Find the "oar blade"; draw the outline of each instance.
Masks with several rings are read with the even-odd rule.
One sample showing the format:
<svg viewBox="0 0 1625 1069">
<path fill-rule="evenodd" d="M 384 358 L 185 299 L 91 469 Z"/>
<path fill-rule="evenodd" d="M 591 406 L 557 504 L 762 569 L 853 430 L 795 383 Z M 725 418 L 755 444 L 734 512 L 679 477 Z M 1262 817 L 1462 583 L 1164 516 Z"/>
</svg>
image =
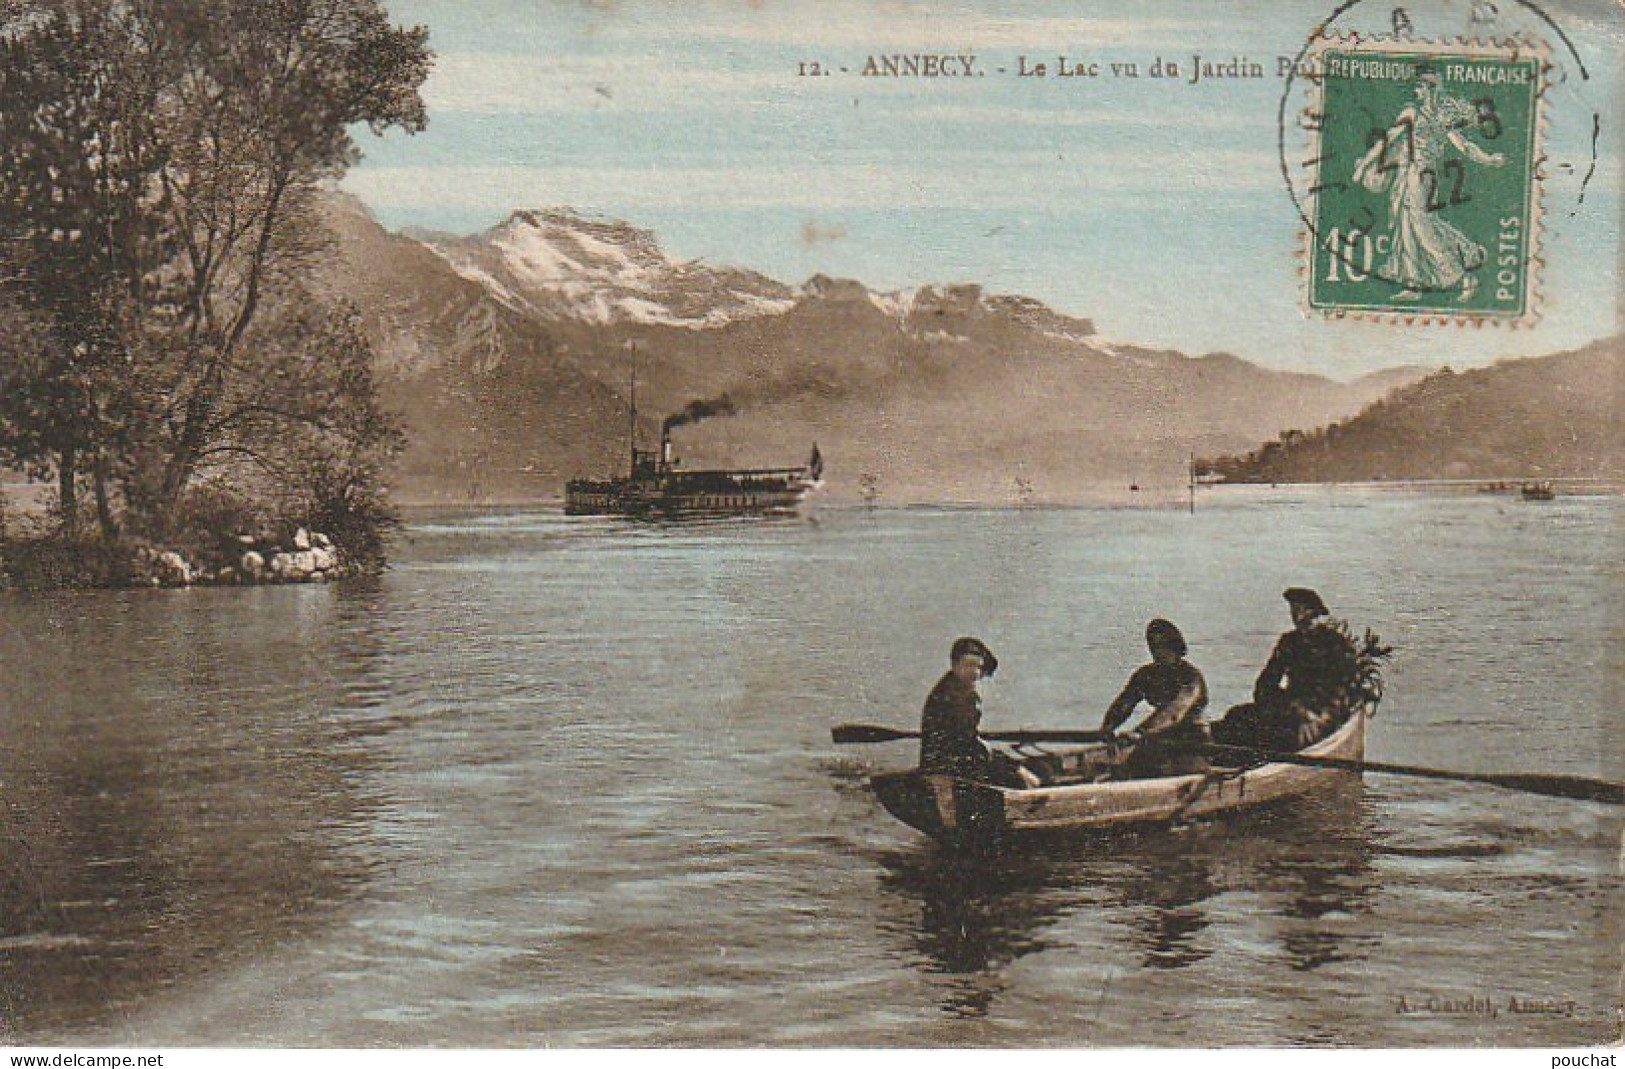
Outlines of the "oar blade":
<svg viewBox="0 0 1625 1069">
<path fill-rule="evenodd" d="M 1575 776 L 1539 774 L 1496 774 L 1484 780 L 1506 788 L 1558 797 L 1616 805 L 1625 805 L 1625 784 Z"/>
<path fill-rule="evenodd" d="M 889 742 L 918 737 L 918 733 L 899 730 L 876 725 L 858 724 L 841 724 L 832 728 L 832 739 L 835 744 L 864 744 Z"/>
</svg>

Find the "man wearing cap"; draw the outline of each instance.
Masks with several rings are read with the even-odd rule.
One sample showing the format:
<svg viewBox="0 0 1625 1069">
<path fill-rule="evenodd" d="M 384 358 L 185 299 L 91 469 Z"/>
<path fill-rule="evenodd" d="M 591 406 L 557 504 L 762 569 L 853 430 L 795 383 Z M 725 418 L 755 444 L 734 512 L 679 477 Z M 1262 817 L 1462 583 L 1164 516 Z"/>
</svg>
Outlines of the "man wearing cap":
<svg viewBox="0 0 1625 1069">
<path fill-rule="evenodd" d="M 1281 636 L 1254 685 L 1253 713 L 1238 718 L 1237 724 L 1249 724 L 1256 736 L 1250 743 L 1278 749 L 1300 749 L 1323 737 L 1343 710 L 1348 665 L 1354 662 L 1350 639 L 1332 626 L 1328 606 L 1313 589 L 1293 587 L 1284 592 L 1295 627 Z M 1231 714 L 1244 712 L 1245 705 Z"/>
<path fill-rule="evenodd" d="M 1152 711 L 1130 736 L 1137 746 L 1117 774 L 1125 778 L 1158 774 L 1180 774 L 1205 770 L 1206 762 L 1198 755 L 1182 755 L 1170 749 L 1182 741 L 1206 741 L 1206 730 L 1200 718 L 1209 698 L 1201 671 L 1184 659 L 1188 648 L 1180 630 L 1172 622 L 1160 618 L 1152 620 L 1146 628 L 1146 641 L 1153 660 L 1135 671 L 1103 717 L 1102 731 L 1114 732 L 1126 722 L 1141 703 L 1149 705 Z"/>
<path fill-rule="evenodd" d="M 999 661 L 980 639 L 967 637 L 956 640 L 951 647 L 949 669 L 932 690 L 925 703 L 922 717 L 920 766 L 923 771 L 1011 785 L 1022 784 L 1013 760 L 1004 755 L 992 753 L 979 738 L 978 731 L 982 713 L 981 702 L 976 685 L 981 678 L 993 676 Z"/>
</svg>

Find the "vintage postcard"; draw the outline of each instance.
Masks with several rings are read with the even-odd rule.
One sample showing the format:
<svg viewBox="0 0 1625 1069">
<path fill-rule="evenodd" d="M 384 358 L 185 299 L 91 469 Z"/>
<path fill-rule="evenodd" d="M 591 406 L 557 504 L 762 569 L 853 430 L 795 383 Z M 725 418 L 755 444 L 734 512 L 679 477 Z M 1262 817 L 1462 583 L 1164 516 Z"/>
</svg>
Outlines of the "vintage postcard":
<svg viewBox="0 0 1625 1069">
<path fill-rule="evenodd" d="M 1625 759 L 1625 336 L 1621 336 L 1625 11 L 1616 0 L 324 0 L 0 0 L 0 993 L 0 1044 L 75 1058 L 111 1046 L 148 1059 L 189 1050 L 833 1048 L 1231 1049 L 1550 1048 L 1593 1060 L 1621 1042 Z"/>
</svg>

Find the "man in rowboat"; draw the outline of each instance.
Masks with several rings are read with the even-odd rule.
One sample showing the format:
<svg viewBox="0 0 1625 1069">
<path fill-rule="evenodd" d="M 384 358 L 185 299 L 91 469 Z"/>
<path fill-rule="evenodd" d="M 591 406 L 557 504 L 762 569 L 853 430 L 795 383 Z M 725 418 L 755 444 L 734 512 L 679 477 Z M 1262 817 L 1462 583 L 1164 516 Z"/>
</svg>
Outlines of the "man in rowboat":
<svg viewBox="0 0 1625 1069">
<path fill-rule="evenodd" d="M 1206 742 L 1208 733 L 1200 718 L 1209 698 L 1201 672 L 1186 660 L 1187 646 L 1181 632 L 1172 622 L 1160 618 L 1152 620 L 1146 628 L 1146 641 L 1153 660 L 1135 671 L 1105 714 L 1101 728 L 1106 732 L 1116 732 L 1143 702 L 1153 710 L 1129 736 L 1135 748 L 1115 774 L 1121 779 L 1204 771 L 1207 763 L 1200 757 L 1169 752 L 1179 742 Z"/>
<path fill-rule="evenodd" d="M 954 641 L 950 654 L 950 668 L 932 690 L 925 703 L 922 716 L 920 770 L 1009 786 L 1030 785 L 1020 772 L 1018 763 L 1007 755 L 990 751 L 977 735 L 982 714 L 981 700 L 975 684 L 995 673 L 999 661 L 981 640 L 967 636 Z"/>
<path fill-rule="evenodd" d="M 1288 751 L 1298 750 L 1323 738 L 1347 711 L 1348 688 L 1357 658 L 1353 642 L 1336 626 L 1323 599 L 1311 588 L 1289 588 L 1284 592 L 1294 627 L 1280 637 L 1255 683 L 1253 703 L 1231 709 L 1215 730 L 1216 741 Z"/>
</svg>

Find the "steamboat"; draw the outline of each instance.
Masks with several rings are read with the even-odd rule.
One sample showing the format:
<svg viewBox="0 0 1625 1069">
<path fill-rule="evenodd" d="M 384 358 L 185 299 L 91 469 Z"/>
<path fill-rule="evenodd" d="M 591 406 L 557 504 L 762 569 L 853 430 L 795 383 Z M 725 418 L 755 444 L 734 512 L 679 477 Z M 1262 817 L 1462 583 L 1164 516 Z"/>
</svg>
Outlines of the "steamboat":
<svg viewBox="0 0 1625 1069">
<path fill-rule="evenodd" d="M 659 519 L 794 515 L 807 494 L 822 485 L 823 459 L 815 443 L 807 462 L 799 467 L 686 470 L 672 452 L 671 429 L 715 416 L 733 415 L 736 409 L 726 394 L 717 399 L 695 401 L 662 422 L 659 450 L 639 450 L 637 430 L 637 349 L 633 346 L 628 411 L 628 445 L 631 461 L 626 475 L 601 480 L 575 479 L 566 483 L 565 508 L 566 515 L 604 515 Z"/>
<path fill-rule="evenodd" d="M 794 515 L 807 494 L 821 485 L 823 462 L 816 443 L 805 465 L 779 468 L 686 470 L 673 455 L 669 428 L 663 428 L 659 450 L 642 450 L 633 445 L 628 475 L 601 480 L 575 479 L 566 484 L 565 509 L 567 515 L 613 515 L 646 518 L 684 518 Z"/>
</svg>

